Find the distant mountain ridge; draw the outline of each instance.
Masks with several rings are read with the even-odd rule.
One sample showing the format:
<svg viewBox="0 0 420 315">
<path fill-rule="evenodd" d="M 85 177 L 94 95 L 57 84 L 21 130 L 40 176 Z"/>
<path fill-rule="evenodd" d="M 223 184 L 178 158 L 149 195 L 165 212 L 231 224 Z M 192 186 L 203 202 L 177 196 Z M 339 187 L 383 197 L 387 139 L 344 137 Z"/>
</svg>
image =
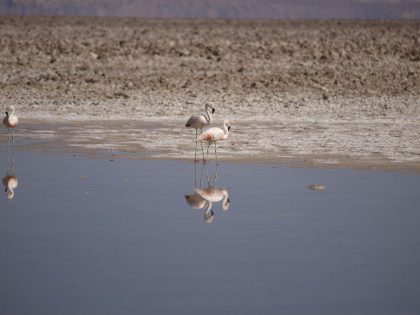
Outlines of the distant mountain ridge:
<svg viewBox="0 0 420 315">
<path fill-rule="evenodd" d="M 397 18 L 410 19 L 420 19 L 420 0 L 294 0 L 287 0 L 283 1 L 275 0 L 155 0 L 72 0 L 68 1 L 62 0 L 0 0 L 0 15 L 43 15 L 88 16 L 134 16 L 152 18 L 236 18 L 255 19 L 311 19 L 348 18 L 355 19 L 393 19 Z"/>
</svg>

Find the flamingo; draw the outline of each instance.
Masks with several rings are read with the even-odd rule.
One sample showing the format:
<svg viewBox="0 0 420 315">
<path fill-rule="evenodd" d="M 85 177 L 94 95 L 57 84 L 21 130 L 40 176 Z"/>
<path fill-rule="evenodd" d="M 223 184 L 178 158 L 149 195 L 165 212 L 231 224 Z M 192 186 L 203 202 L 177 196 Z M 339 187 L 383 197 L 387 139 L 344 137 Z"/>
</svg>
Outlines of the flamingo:
<svg viewBox="0 0 420 315">
<path fill-rule="evenodd" d="M 10 137 L 10 128 L 14 128 L 18 122 L 18 118 L 14 114 L 14 110 L 13 106 L 9 106 L 6 111 L 6 116 L 3 121 L 3 122 L 8 129 L 9 133 L 8 141 L 7 146 L 7 172 L 5 176 L 2 181 L 5 188 L 5 193 L 7 194 L 7 198 L 12 199 L 14 198 L 14 189 L 16 189 L 18 185 L 18 180 L 15 174 L 15 166 L 14 162 L 15 152 L 14 139 L 14 135 L 12 132 L 12 140 Z"/>
<path fill-rule="evenodd" d="M 9 135 L 10 137 L 10 129 L 12 129 L 12 138 L 14 142 L 14 129 L 18 124 L 19 120 L 17 116 L 15 114 L 15 110 L 14 106 L 8 106 L 5 112 L 6 115 L 3 120 L 3 124 L 8 128 Z"/>
<path fill-rule="evenodd" d="M 200 194 L 196 193 L 188 195 L 184 195 L 187 202 L 193 209 L 197 209 L 197 210 L 205 208 L 204 209 L 204 219 L 206 223 L 210 223 L 213 221 L 214 213 L 212 210 L 212 202 L 209 201 L 203 198 Z"/>
<path fill-rule="evenodd" d="M 192 194 L 186 194 L 185 197 L 186 201 L 191 208 L 196 209 L 204 209 L 204 219 L 206 223 L 210 223 L 213 221 L 214 217 L 214 212 L 212 211 L 212 207 L 213 203 L 211 201 L 207 200 L 200 195 L 197 191 L 193 191 L 195 192 Z M 195 183 L 195 188 L 201 187 L 202 178 L 204 170 L 204 164 L 205 166 L 204 162 L 202 165 L 200 182 L 198 186 L 197 179 L 197 168 L 195 163 L 195 165 L 194 169 Z"/>
<path fill-rule="evenodd" d="M 196 193 L 192 194 L 186 194 L 185 197 L 186 200 L 189 205 L 194 209 L 201 209 L 205 207 L 207 202 L 202 196 Z"/>
<path fill-rule="evenodd" d="M 227 190 L 222 188 L 208 187 L 210 188 L 202 189 L 195 189 L 195 191 L 200 197 L 206 201 L 213 203 L 219 202 L 222 201 L 222 208 L 225 212 L 229 209 L 230 203 L 229 195 Z"/>
<path fill-rule="evenodd" d="M 18 185 L 18 180 L 16 176 L 14 175 L 6 175 L 3 179 L 3 184 L 5 188 L 5 191 L 7 195 L 7 198 L 12 199 L 14 198 L 14 189 L 16 189 Z"/>
<path fill-rule="evenodd" d="M 201 188 L 204 172 L 204 168 L 208 169 L 207 168 L 207 164 L 203 163 L 201 170 L 201 175 L 199 185 L 197 182 L 197 164 L 195 164 L 194 171 L 195 183 L 194 193 L 190 194 L 185 194 L 185 199 L 189 206 L 194 209 L 204 209 L 204 219 L 206 223 L 212 223 L 214 219 L 214 213 L 212 208 L 215 203 L 222 202 L 222 209 L 225 211 L 229 210 L 230 204 L 229 194 L 227 189 L 221 188 L 216 188 L 216 180 L 218 176 L 218 172 L 219 168 L 217 165 L 213 183 L 211 184 L 207 169 L 207 176 L 208 188 Z"/>
<path fill-rule="evenodd" d="M 202 114 L 200 114 L 192 115 L 188 120 L 186 124 L 187 129 L 188 128 L 194 128 L 196 133 L 196 139 L 197 141 L 198 133 L 198 129 L 202 130 L 204 127 L 209 125 L 213 122 L 212 114 L 214 114 L 215 110 L 213 103 L 210 102 L 205 104 L 205 109 L 206 115 Z M 196 154 L 197 154 L 197 142 L 196 140 L 195 155 L 195 162 L 198 162 Z M 204 162 L 204 153 L 203 148 L 202 146 L 203 160 Z M 211 113 L 209 110 L 211 107 Z"/>
<path fill-rule="evenodd" d="M 197 139 L 199 141 L 207 141 L 208 143 L 207 156 L 208 154 L 208 150 L 212 142 L 214 143 L 215 147 L 215 149 L 216 161 L 218 165 L 217 148 L 216 142 L 220 140 L 225 140 L 228 138 L 231 125 L 229 120 L 225 120 L 223 124 L 223 129 L 216 127 L 214 127 L 204 130 L 201 134 Z"/>
</svg>

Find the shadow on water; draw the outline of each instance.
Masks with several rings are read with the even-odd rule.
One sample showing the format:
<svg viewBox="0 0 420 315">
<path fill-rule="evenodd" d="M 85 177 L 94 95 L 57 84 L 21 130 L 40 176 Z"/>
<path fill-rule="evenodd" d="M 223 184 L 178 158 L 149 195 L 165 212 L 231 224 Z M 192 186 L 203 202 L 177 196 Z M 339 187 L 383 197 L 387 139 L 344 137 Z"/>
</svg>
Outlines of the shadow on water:
<svg viewBox="0 0 420 315">
<path fill-rule="evenodd" d="M 15 195 L 15 190 L 18 186 L 19 183 L 15 171 L 15 150 L 14 135 L 9 133 L 7 145 L 7 169 L 6 174 L 3 178 L 2 183 L 3 181 L 4 191 L 6 194 L 8 199 L 13 199 Z"/>
<path fill-rule="evenodd" d="M 214 219 L 213 205 L 222 201 L 222 207 L 223 211 L 229 210 L 230 202 L 228 190 L 224 188 L 217 187 L 216 183 L 219 176 L 219 165 L 217 162 L 214 174 L 211 181 L 209 171 L 209 165 L 206 163 L 202 163 L 199 176 L 197 176 L 197 163 L 194 163 L 194 193 L 186 194 L 185 198 L 188 204 L 194 209 L 204 209 L 204 219 L 206 223 L 212 223 Z M 203 188 L 203 180 L 207 187 Z"/>
</svg>

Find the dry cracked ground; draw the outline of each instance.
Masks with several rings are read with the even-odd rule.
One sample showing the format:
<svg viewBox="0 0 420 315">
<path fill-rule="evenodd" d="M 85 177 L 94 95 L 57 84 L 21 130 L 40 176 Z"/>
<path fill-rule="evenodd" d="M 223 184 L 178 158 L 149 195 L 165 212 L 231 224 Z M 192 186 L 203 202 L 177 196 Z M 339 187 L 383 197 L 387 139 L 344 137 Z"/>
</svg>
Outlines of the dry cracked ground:
<svg viewBox="0 0 420 315">
<path fill-rule="evenodd" d="M 257 21 L 211 20 L 158 20 L 127 18 L 22 18 L 0 17 L 0 106 L 14 105 L 21 118 L 21 126 L 16 132 L 21 141 L 19 145 L 69 152 L 93 152 L 109 150 L 139 158 L 169 158 L 186 159 L 192 157 L 194 148 L 194 131 L 184 129 L 185 122 L 191 114 L 202 111 L 204 103 L 210 101 L 216 105 L 215 125 L 220 125 L 225 118 L 232 119 L 233 126 L 229 141 L 220 144 L 220 154 L 225 160 L 300 163 L 313 165 L 420 169 L 420 21 Z"/>
</svg>

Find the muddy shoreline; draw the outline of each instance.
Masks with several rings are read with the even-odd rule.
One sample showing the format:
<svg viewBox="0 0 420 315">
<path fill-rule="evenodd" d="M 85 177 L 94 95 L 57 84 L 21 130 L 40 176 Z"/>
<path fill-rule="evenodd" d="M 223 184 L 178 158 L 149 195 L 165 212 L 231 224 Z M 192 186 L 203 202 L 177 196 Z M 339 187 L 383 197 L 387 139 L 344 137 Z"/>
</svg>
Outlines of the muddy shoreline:
<svg viewBox="0 0 420 315">
<path fill-rule="evenodd" d="M 212 101 L 217 107 L 214 125 L 219 126 L 226 117 L 234 123 L 229 141 L 221 144 L 220 154 L 227 160 L 268 161 L 306 161 L 309 165 L 342 166 L 350 164 L 390 168 L 420 168 L 420 21 L 252 21 L 216 20 L 158 20 L 127 18 L 80 18 L 0 17 L 0 106 L 14 105 L 21 120 L 19 135 L 48 146 L 46 139 L 61 145 L 63 151 L 103 149 L 136 153 L 141 157 L 179 159 L 188 159 L 194 146 L 193 133 L 183 127 L 190 114 L 201 112 L 204 102 Z"/>
<path fill-rule="evenodd" d="M 180 127 L 178 123 L 137 121 L 131 120 L 110 120 L 59 122 L 51 123 L 50 121 L 26 120 L 24 125 L 15 132 L 17 147 L 21 150 L 29 151 L 34 150 L 54 154 L 84 155 L 96 158 L 121 158 L 145 160 L 176 160 L 189 161 L 193 159 L 195 146 L 191 130 Z M 239 126 L 236 133 L 232 133 L 229 141 L 219 143 L 218 148 L 219 158 L 223 161 L 234 163 L 282 165 L 287 165 L 292 167 L 327 168 L 345 168 L 365 170 L 395 171 L 405 173 L 420 172 L 419 162 L 414 159 L 400 161 L 396 158 L 392 159 L 376 154 L 370 154 L 371 148 L 354 147 L 341 148 L 339 152 L 323 147 L 319 152 L 303 151 L 304 148 L 285 147 L 280 149 L 272 146 L 271 141 L 262 141 L 240 140 L 241 130 L 250 130 L 251 126 Z M 286 138 L 297 131 L 288 132 L 275 130 L 271 136 Z M 0 141 L 4 143 L 8 140 L 6 134 L 0 134 Z M 214 159 L 212 146 L 210 153 L 210 161 Z M 307 128 L 309 123 L 305 122 L 302 128 Z M 307 136 L 303 131 L 301 141 Z M 352 150 L 352 154 L 343 154 L 348 151 Z M 198 153 L 201 157 L 200 146 Z M 292 126 L 297 126 L 295 121 Z"/>
</svg>

